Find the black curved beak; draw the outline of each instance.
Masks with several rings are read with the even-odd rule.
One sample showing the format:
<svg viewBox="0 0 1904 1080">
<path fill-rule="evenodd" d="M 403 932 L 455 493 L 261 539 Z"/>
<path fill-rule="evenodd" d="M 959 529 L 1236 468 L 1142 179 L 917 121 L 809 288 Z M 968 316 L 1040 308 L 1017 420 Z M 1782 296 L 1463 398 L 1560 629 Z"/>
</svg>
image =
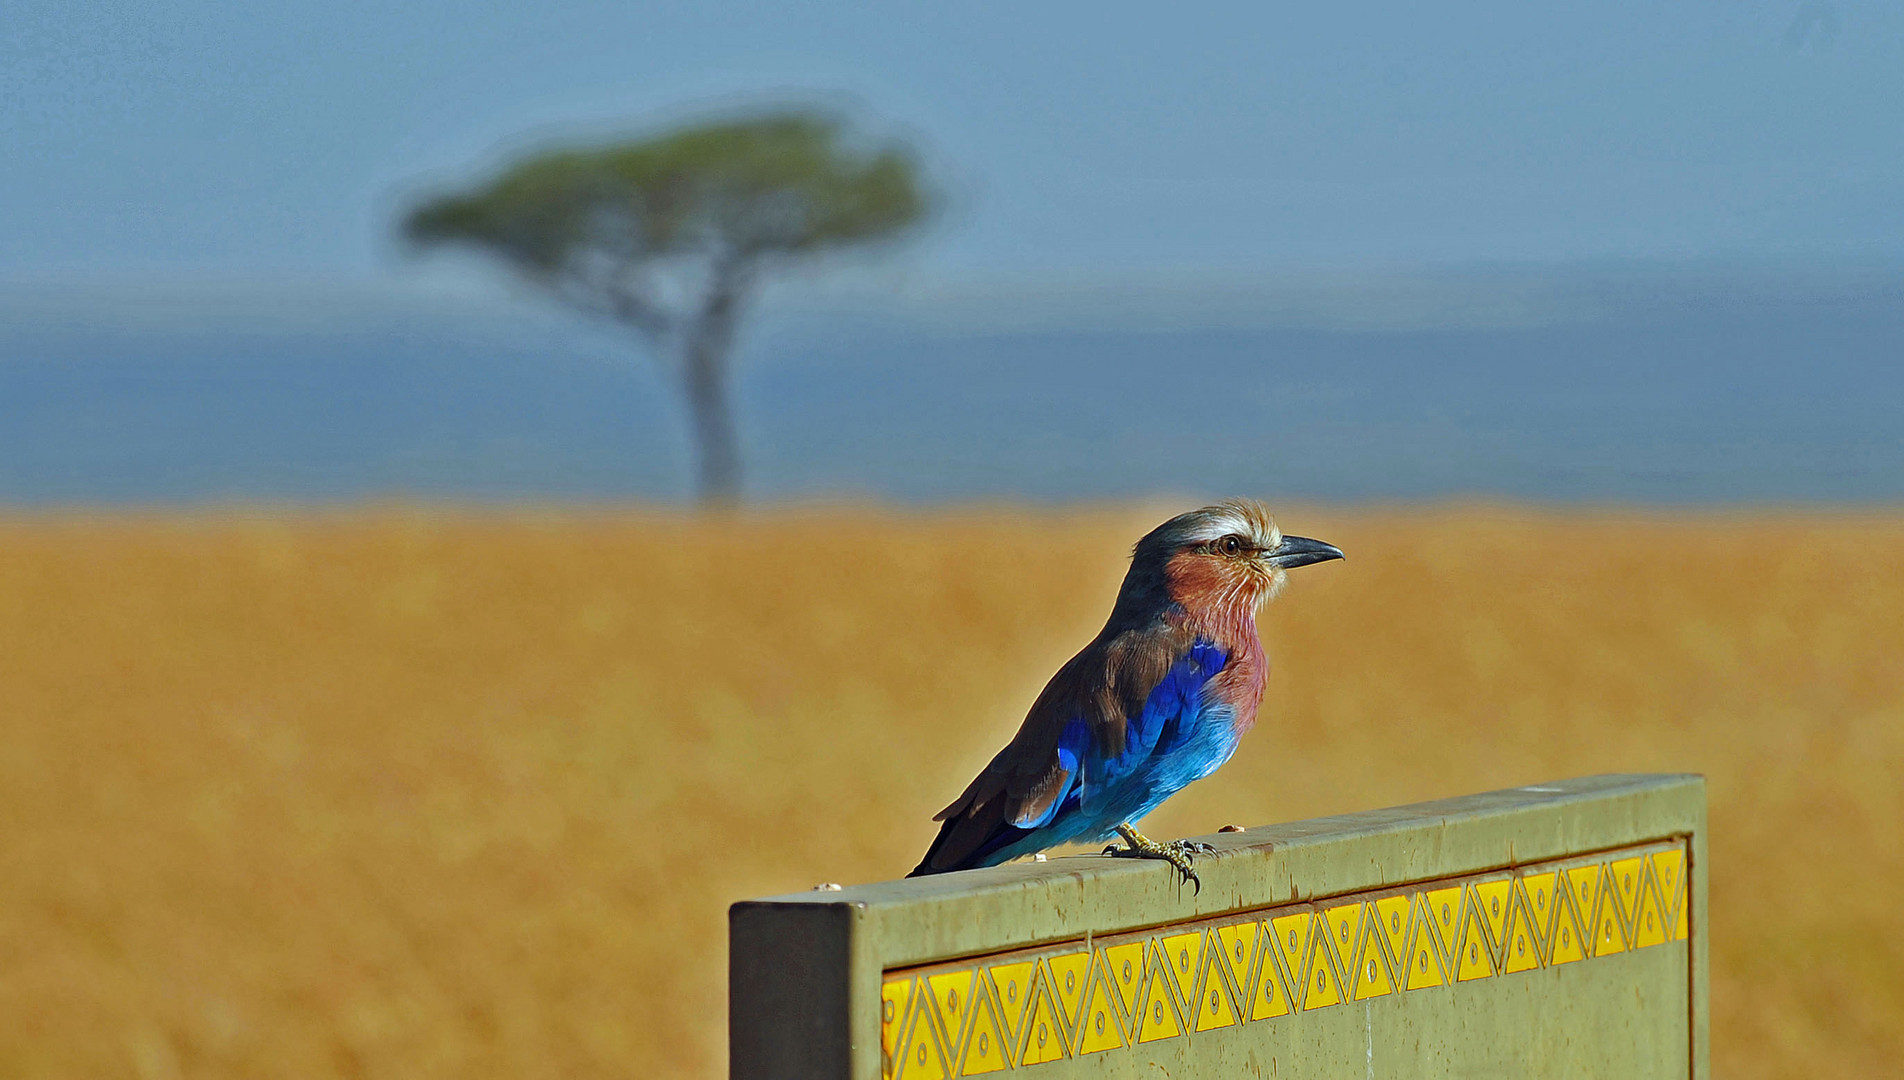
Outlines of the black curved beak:
<svg viewBox="0 0 1904 1080">
<path fill-rule="evenodd" d="M 1279 545 L 1268 552 L 1265 561 L 1278 568 L 1287 569 L 1346 558 L 1344 553 L 1333 545 L 1317 540 L 1302 537 L 1285 535 Z"/>
</svg>

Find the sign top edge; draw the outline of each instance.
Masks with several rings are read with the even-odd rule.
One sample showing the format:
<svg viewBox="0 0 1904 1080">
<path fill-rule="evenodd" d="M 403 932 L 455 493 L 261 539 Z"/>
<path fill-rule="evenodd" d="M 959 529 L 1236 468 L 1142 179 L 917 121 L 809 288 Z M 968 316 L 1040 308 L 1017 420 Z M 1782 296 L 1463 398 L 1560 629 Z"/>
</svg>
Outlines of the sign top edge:
<svg viewBox="0 0 1904 1080">
<path fill-rule="evenodd" d="M 1250 828 L 1195 838 L 1214 846 L 1217 859 L 1227 855 L 1289 856 L 1307 849 L 1337 845 L 1369 837 L 1429 828 L 1444 829 L 1543 811 L 1570 804 L 1587 804 L 1639 797 L 1684 795 L 1689 814 L 1703 803 L 1704 776 L 1692 773 L 1620 773 L 1593 775 L 1391 807 Z M 990 892 L 1007 893 L 1042 887 L 1059 880 L 1157 874 L 1167 868 L 1153 862 L 1077 856 L 1013 863 L 985 869 L 764 897 L 737 902 L 734 907 L 846 905 L 862 909 L 911 904 L 940 897 Z M 1560 853 L 1528 851 L 1529 860 L 1551 858 Z"/>
</svg>

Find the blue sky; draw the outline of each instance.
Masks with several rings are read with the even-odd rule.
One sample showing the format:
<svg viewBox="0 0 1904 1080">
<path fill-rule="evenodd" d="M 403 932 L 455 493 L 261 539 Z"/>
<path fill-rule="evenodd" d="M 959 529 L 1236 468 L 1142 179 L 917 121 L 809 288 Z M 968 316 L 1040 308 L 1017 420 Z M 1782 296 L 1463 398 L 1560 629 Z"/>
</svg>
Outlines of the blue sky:
<svg viewBox="0 0 1904 1080">
<path fill-rule="evenodd" d="M 1904 497 L 1904 6 L 1893 0 L 1608 0 L 1593 4 L 993 4 L 699 3 L 8 0 L 0 40 L 0 504 L 386 496 L 676 498 L 689 490 L 686 426 L 674 386 L 633 337 L 578 320 L 472 259 L 405 257 L 390 228 L 409 200 L 553 140 L 605 137 L 792 97 L 836 106 L 920 145 L 948 208 L 919 243 L 873 265 L 775 289 L 741 335 L 735 389 L 751 494 L 774 498 L 851 493 L 903 499 L 1282 493 L 1331 498 L 1509 497 L 1639 501 L 1892 500 Z"/>
<path fill-rule="evenodd" d="M 1118 276 L 1593 260 L 1897 262 L 1904 247 L 1904 5 L 1873 0 L 1659 0 L 1566 6 L 1517 3 L 1210 4 L 1199 8 L 1096 4 L 659 4 L 574 2 L 232 3 L 13 0 L 0 27 L 0 274 L 12 278 L 310 275 L 360 280 L 410 272 L 389 241 L 389 221 L 410 192 L 460 178 L 538 139 L 605 132 L 789 93 L 836 95 L 923 144 L 952 201 L 946 220 L 904 262 L 923 277 Z"/>
</svg>

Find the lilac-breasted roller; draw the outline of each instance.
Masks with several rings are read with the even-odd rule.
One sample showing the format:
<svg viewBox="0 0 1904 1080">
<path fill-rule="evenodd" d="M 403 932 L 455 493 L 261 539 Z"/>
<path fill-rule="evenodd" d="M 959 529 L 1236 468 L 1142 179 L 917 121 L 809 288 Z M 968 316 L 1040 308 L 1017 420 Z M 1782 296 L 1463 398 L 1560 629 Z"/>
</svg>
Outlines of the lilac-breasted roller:
<svg viewBox="0 0 1904 1080">
<path fill-rule="evenodd" d="M 1255 719 L 1270 666 L 1255 627 L 1255 615 L 1284 585 L 1287 569 L 1344 557 L 1332 544 L 1281 533 L 1261 503 L 1231 500 L 1174 517 L 1139 540 L 1109 619 L 1096 637 L 1054 675 L 1032 706 L 1016 736 L 936 819 L 944 824 L 912 876 L 989 866 L 1066 843 L 1098 843 L 1120 834 L 1127 846 L 1108 853 L 1165 860 L 1189 881 L 1197 880 L 1190 861 L 1199 848 L 1181 841 L 1159 843 L 1137 833 L 1135 825 L 1170 796 L 1226 763 Z"/>
</svg>

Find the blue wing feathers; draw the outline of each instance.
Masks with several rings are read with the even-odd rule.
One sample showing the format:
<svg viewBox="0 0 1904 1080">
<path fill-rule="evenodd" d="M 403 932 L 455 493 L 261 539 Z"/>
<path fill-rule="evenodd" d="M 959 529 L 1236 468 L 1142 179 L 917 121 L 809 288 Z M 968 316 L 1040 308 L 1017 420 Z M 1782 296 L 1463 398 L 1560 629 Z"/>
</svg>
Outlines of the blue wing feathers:
<svg viewBox="0 0 1904 1080">
<path fill-rule="evenodd" d="M 1147 697 L 1139 716 L 1127 720 L 1125 749 L 1121 755 L 1105 763 L 1107 776 L 1117 776 L 1156 754 L 1167 754 L 1181 747 L 1192 735 L 1202 709 L 1204 685 L 1221 670 L 1229 659 L 1223 649 L 1198 639 L 1167 672 Z"/>
<path fill-rule="evenodd" d="M 1029 830 L 1046 826 L 1067 811 L 1076 807 L 1080 796 L 1080 764 L 1090 745 L 1091 737 L 1088 726 L 1081 719 L 1071 719 L 1060 733 L 1057 750 L 1058 765 L 1065 776 L 1065 787 L 1042 813 L 1029 820 L 1020 819 L 1011 823 L 1016 827 Z"/>
<path fill-rule="evenodd" d="M 1150 689 L 1135 714 L 1123 716 L 1123 746 L 1103 743 L 1103 723 L 1081 697 L 1068 701 L 1070 715 L 1058 733 L 1052 758 L 1043 758 L 1062 784 L 1047 802 L 1042 791 L 1033 804 L 1040 808 L 1027 814 L 1027 801 L 1003 785 L 1010 772 L 988 781 L 998 761 L 942 816 L 944 827 L 914 874 L 995 864 L 1022 854 L 1069 842 L 1092 842 L 1110 836 L 1116 825 L 1141 819 L 1171 794 L 1217 767 L 1235 747 L 1235 734 L 1228 722 L 1232 711 L 1220 701 L 1205 700 L 1208 684 L 1229 662 L 1229 653 L 1213 643 L 1199 638 L 1191 642 Z M 1052 777 L 1052 772 L 1023 769 L 1015 775 Z"/>
<path fill-rule="evenodd" d="M 1057 752 L 1061 768 L 1068 772 L 1076 772 L 1084 754 L 1088 753 L 1091 743 L 1089 727 L 1083 720 L 1075 718 L 1068 721 L 1060 735 Z"/>
</svg>

